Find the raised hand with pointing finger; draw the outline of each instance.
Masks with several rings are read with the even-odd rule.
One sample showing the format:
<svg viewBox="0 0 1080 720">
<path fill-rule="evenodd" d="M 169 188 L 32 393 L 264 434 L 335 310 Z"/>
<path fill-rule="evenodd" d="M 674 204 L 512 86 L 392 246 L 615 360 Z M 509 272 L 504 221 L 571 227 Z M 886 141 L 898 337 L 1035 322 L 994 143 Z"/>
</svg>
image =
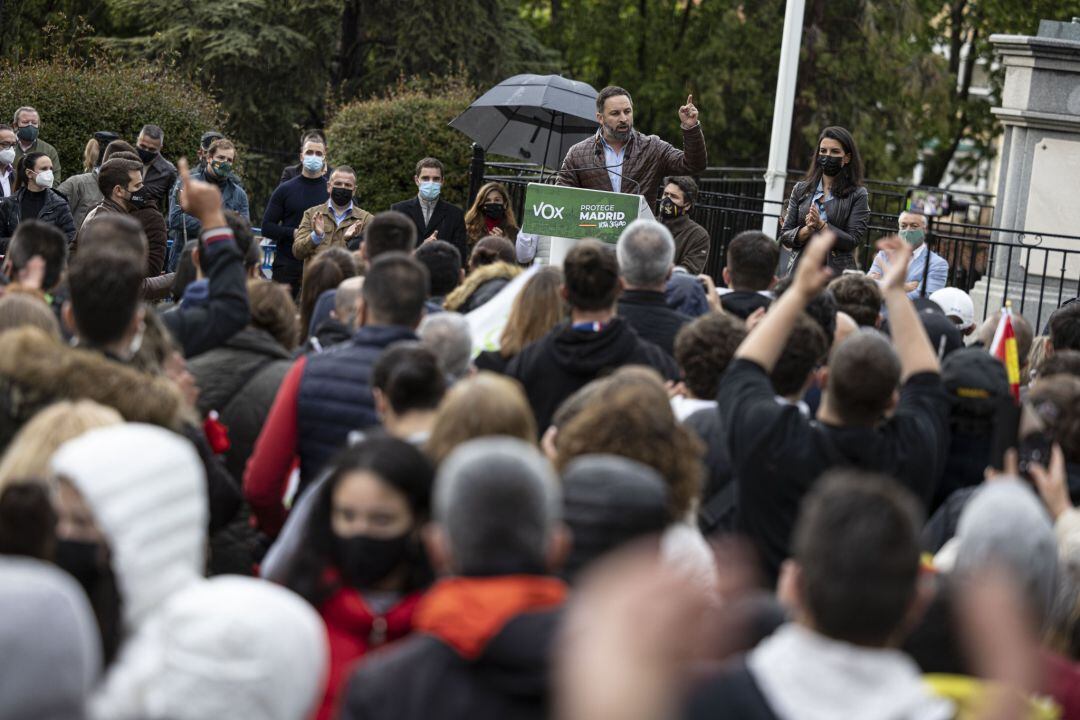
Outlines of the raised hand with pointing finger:
<svg viewBox="0 0 1080 720">
<path fill-rule="evenodd" d="M 688 95 L 686 104 L 679 109 L 680 122 L 683 129 L 688 130 L 699 124 L 699 111 L 693 103 L 693 95 Z"/>
</svg>

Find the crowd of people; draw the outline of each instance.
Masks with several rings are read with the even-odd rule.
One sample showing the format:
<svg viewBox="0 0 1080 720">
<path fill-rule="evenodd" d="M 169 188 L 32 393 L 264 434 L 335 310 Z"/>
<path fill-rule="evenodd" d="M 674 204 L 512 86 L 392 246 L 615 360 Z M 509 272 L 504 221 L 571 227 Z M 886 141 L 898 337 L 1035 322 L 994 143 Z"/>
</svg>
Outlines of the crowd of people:
<svg viewBox="0 0 1080 720">
<path fill-rule="evenodd" d="M 1080 718 L 1080 327 L 1080 301 L 1065 302 L 1041 331 L 1004 309 L 977 323 L 974 305 L 927 246 L 927 217 L 906 211 L 863 273 L 855 256 L 867 233 L 867 202 L 855 140 L 840 127 L 823 130 L 811 172 L 795 186 L 778 238 L 750 230 L 719 242 L 690 218 L 707 156 L 693 98 L 679 110 L 685 151 L 634 129 L 631 94 L 607 87 L 597 97 L 597 135 L 570 149 L 557 183 L 647 195 L 661 219 L 631 222 L 615 243 L 579 240 L 559 266 L 535 266 L 505 186 L 486 183 L 464 211 L 441 198 L 445 166 L 433 157 L 415 163 L 416 196 L 385 210 L 359 207 L 356 170 L 333 156 L 319 132 L 304 133 L 297 165 L 285 168 L 260 225 L 277 250 L 267 279 L 232 141 L 213 131 L 202 135 L 197 165 L 165 160 L 162 128 L 146 124 L 133 145 L 105 130 L 89 140 L 83 173 L 60 182 L 60 163 L 33 108 L 19 108 L 12 126 L 0 125 L 0 246 L 5 284 L 0 299 L 0 649 L 0 718 L 120 720 L 401 718 L 778 719 Z M 1018 403 L 994 336 L 1008 323 L 1019 362 Z M 505 320 L 481 338 L 476 318 L 500 313 Z M 715 251 L 724 253 L 719 278 L 700 274 Z"/>
</svg>

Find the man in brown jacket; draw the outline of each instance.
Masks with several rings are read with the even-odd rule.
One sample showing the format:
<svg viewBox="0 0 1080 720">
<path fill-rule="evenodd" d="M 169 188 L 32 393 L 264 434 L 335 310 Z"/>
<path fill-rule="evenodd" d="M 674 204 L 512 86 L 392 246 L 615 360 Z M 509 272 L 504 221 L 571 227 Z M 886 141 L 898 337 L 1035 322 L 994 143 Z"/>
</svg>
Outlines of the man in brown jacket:
<svg viewBox="0 0 1080 720">
<path fill-rule="evenodd" d="M 665 179 L 663 193 L 658 209 L 658 218 L 672 234 L 675 244 L 674 266 L 686 269 L 691 274 L 699 274 L 703 272 L 707 261 L 711 243 L 710 235 L 706 229 L 691 219 L 689 214 L 697 198 L 698 187 L 694 180 L 687 176 L 673 176 Z"/>
<path fill-rule="evenodd" d="M 597 120 L 601 125 L 595 136 L 572 146 L 566 155 L 557 179 L 559 185 L 643 195 L 651 204 L 657 199 L 662 179 L 669 175 L 694 175 L 706 170 L 707 152 L 699 120 L 699 113 L 689 96 L 687 104 L 678 109 L 685 151 L 680 151 L 654 134 L 647 136 L 633 129 L 633 112 L 631 96 L 624 88 L 610 86 L 603 89 L 597 97 Z"/>
<path fill-rule="evenodd" d="M 369 221 L 373 218 L 372 214 L 355 205 L 353 198 L 356 186 L 356 173 L 351 167 L 342 165 L 336 168 L 331 175 L 328 184 L 330 198 L 327 204 L 314 206 L 306 211 L 294 235 L 293 252 L 295 258 L 304 262 L 305 268 L 309 260 L 328 247 L 345 247 L 352 238 L 363 232 Z"/>
</svg>

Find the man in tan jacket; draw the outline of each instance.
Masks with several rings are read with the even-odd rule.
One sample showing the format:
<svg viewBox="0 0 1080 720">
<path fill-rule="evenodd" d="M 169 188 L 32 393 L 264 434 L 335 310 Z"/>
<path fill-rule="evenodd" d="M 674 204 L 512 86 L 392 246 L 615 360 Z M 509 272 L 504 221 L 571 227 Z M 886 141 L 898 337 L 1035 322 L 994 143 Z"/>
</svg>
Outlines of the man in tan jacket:
<svg viewBox="0 0 1080 720">
<path fill-rule="evenodd" d="M 328 184 L 330 198 L 328 202 L 308 209 L 294 235 L 293 254 L 299 260 L 304 261 L 305 269 L 309 260 L 328 247 L 346 247 L 351 239 L 363 232 L 373 215 L 354 204 L 353 197 L 356 187 L 356 173 L 350 166 L 338 166 L 331 175 Z"/>
</svg>

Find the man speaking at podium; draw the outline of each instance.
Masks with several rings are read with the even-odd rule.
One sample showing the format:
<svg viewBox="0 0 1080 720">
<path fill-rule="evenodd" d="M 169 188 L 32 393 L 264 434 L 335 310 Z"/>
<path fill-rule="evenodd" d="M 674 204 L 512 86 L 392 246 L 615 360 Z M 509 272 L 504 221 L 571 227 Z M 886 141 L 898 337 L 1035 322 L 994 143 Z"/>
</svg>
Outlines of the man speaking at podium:
<svg viewBox="0 0 1080 720">
<path fill-rule="evenodd" d="M 655 135 L 645 135 L 633 129 L 633 109 L 630 94 L 621 87 L 610 86 L 603 89 L 597 97 L 597 120 L 601 125 L 595 136 L 573 145 L 567 153 L 557 178 L 558 185 L 642 195 L 652 205 L 657 199 L 661 182 L 666 175 L 695 175 L 705 170 L 707 163 L 707 152 L 697 110 L 690 95 L 686 104 L 678 110 L 683 134 L 683 152 Z"/>
</svg>

